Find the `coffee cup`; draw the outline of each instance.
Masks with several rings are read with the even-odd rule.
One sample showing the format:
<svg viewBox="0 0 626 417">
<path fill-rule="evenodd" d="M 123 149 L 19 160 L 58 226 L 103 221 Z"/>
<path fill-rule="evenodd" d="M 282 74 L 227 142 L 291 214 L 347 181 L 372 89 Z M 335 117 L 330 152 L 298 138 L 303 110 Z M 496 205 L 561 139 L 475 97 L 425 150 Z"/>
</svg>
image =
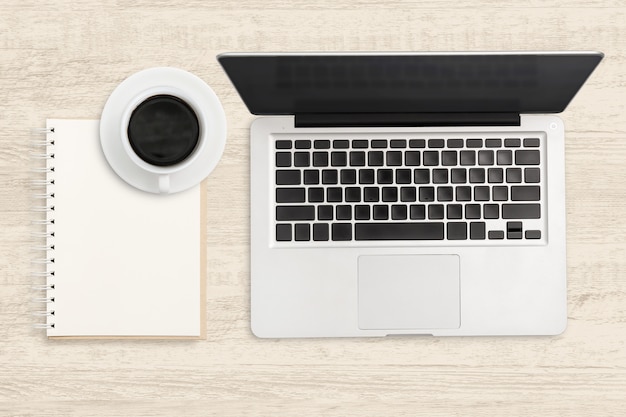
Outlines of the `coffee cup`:
<svg viewBox="0 0 626 417">
<path fill-rule="evenodd" d="M 183 70 L 172 68 L 152 68 L 133 75 L 120 84 L 109 98 L 102 115 L 100 130 L 102 147 L 106 158 L 112 168 L 124 181 L 141 190 L 159 194 L 167 194 L 185 190 L 201 182 L 216 166 L 223 152 L 226 133 L 225 115 L 219 101 L 209 86 L 197 77 Z"/>
</svg>

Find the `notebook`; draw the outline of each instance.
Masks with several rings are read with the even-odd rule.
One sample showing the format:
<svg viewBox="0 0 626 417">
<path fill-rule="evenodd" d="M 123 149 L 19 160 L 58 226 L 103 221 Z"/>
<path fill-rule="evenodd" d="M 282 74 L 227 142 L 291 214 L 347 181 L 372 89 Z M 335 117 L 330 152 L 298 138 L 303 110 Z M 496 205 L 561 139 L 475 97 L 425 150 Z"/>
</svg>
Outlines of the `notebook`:
<svg viewBox="0 0 626 417">
<path fill-rule="evenodd" d="M 47 321 L 44 326 L 49 337 L 112 337 L 205 338 L 205 233 L 204 214 L 206 210 L 203 183 L 187 191 L 169 195 L 158 195 L 140 191 L 123 182 L 109 166 L 101 150 L 99 135 L 99 121 L 49 119 L 47 123 L 46 157 L 46 197 L 46 245 L 45 272 L 39 272 L 46 277 L 46 311 Z"/>
</svg>

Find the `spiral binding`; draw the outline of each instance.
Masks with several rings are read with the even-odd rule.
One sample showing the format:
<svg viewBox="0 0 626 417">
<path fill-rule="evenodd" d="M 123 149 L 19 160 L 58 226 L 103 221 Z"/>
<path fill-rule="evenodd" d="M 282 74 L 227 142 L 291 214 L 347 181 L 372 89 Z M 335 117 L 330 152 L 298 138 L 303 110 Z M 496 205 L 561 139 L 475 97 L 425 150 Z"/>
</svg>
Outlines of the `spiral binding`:
<svg viewBox="0 0 626 417">
<path fill-rule="evenodd" d="M 35 329 L 55 329 L 55 312 L 54 308 L 55 298 L 54 292 L 55 288 L 54 227 L 55 223 L 54 214 L 54 151 L 54 128 L 37 128 L 31 130 L 31 139 L 32 151 L 30 155 L 33 164 L 32 171 L 35 177 L 31 181 L 33 204 L 31 211 L 35 218 L 31 221 L 34 229 L 31 235 L 36 242 L 32 247 L 35 257 L 31 263 L 33 267 L 32 276 L 33 281 L 32 290 L 37 295 L 32 299 L 32 303 L 44 304 L 46 308 L 32 312 L 34 317 L 46 320 L 34 324 Z"/>
</svg>

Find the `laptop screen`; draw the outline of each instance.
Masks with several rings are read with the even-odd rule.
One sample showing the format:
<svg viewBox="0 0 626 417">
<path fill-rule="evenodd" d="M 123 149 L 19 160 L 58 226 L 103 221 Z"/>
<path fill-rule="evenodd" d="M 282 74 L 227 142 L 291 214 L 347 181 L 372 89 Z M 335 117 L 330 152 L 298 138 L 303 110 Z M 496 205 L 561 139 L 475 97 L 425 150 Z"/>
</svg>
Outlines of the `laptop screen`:
<svg viewBox="0 0 626 417">
<path fill-rule="evenodd" d="M 304 54 L 223 54 L 217 57 L 251 113 L 261 115 L 281 115 L 315 113 L 425 113 L 468 112 L 555 113 L 562 112 L 602 58 L 599 52 L 530 53 L 474 53 Z"/>
</svg>

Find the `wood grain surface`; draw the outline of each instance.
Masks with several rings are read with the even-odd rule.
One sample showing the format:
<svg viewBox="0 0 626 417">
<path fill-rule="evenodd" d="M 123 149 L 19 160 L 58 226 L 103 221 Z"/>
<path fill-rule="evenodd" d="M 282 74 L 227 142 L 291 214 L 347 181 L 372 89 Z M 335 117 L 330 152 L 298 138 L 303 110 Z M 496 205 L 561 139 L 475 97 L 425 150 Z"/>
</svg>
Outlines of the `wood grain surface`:
<svg viewBox="0 0 626 417">
<path fill-rule="evenodd" d="M 497 416 L 536 415 L 626 416 L 626 162 L 626 2 L 622 0 L 537 0 L 506 2 L 491 0 L 426 1 L 320 0 L 211 1 L 195 0 L 76 1 L 4 0 L 0 5 L 0 279 L 0 416 L 304 416 L 422 415 L 431 416 Z M 601 50 L 607 57 L 562 116 L 566 125 L 569 328 L 558 337 L 461 338 L 399 337 L 368 339 L 259 340 L 249 330 L 249 133 L 250 115 L 214 58 L 225 51 L 344 51 Z M 229 133 L 225 155 L 207 183 L 208 212 L 207 341 L 47 340 L 42 332 L 32 329 L 31 253 L 29 128 L 45 125 L 45 118 L 98 118 L 107 96 L 126 77 L 140 69 L 164 65 L 180 67 L 199 75 L 213 87 L 226 109 Z"/>
</svg>

